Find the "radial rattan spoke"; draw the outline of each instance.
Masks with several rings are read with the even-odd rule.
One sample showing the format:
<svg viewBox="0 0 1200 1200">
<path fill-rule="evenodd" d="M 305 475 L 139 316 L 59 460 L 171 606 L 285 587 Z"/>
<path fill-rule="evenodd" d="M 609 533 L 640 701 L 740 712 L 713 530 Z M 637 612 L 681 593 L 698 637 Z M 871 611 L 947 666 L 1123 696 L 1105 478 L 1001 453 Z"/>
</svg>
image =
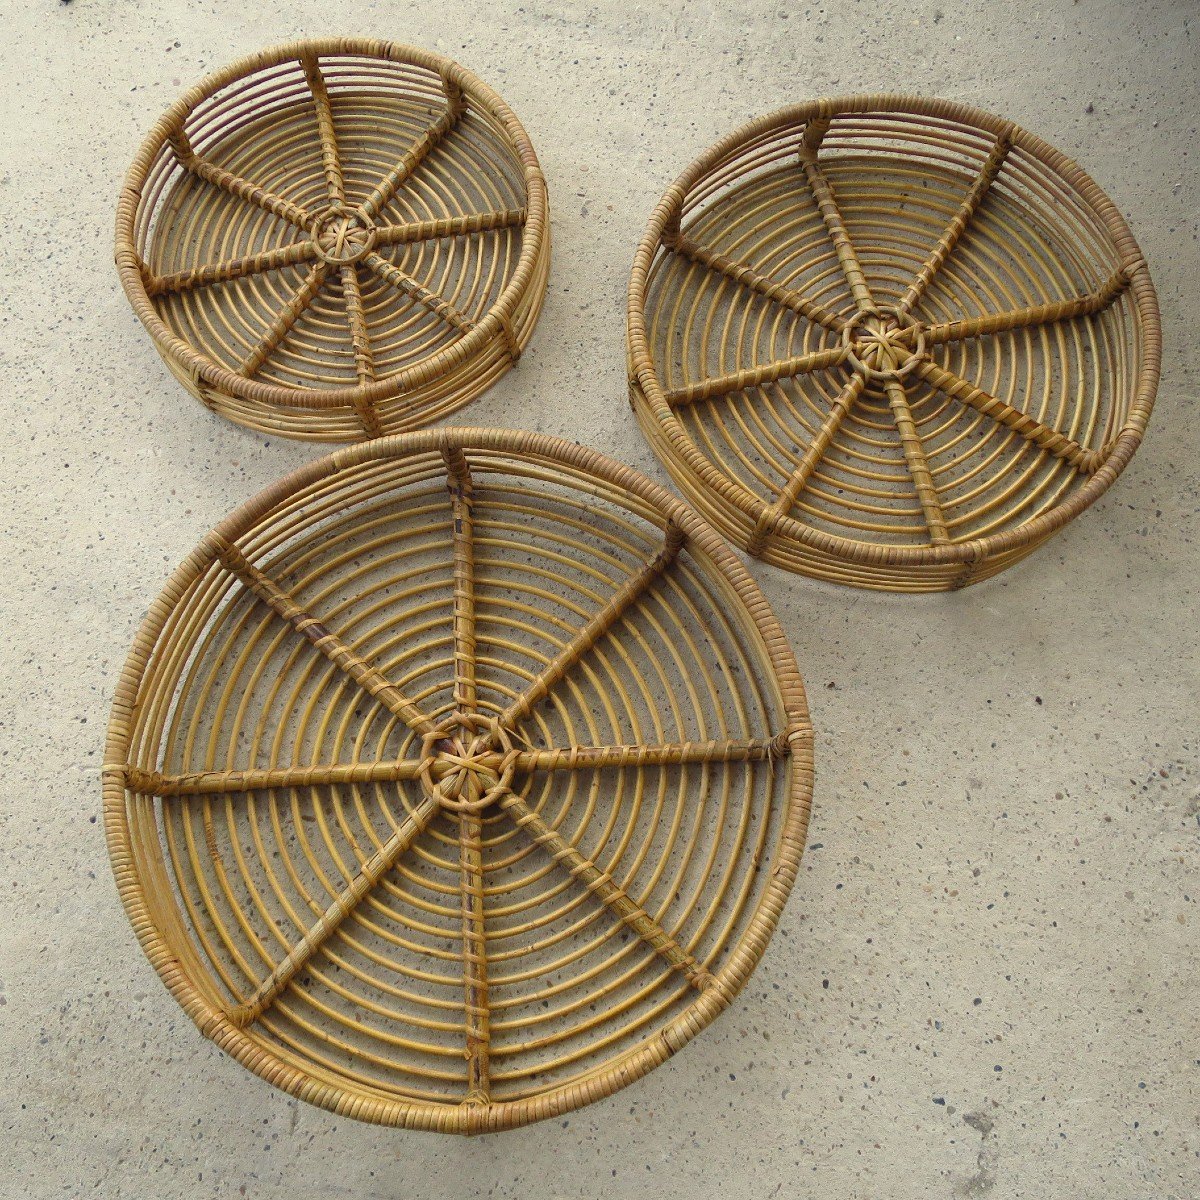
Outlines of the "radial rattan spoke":
<svg viewBox="0 0 1200 1200">
<path fill-rule="evenodd" d="M 900 439 L 905 459 L 921 507 L 932 545 L 948 544 L 950 538 L 925 452 L 908 401 L 904 386 L 898 379 L 887 379 L 884 384 Z"/>
<path fill-rule="evenodd" d="M 434 124 L 428 128 L 411 150 L 407 152 L 358 207 L 361 213 L 372 220 L 376 218 L 427 156 L 456 124 L 464 110 L 463 95 L 447 86 L 447 108 Z"/>
<path fill-rule="evenodd" d="M 376 372 L 356 264 L 346 262 L 340 268 L 344 302 L 349 325 L 356 372 L 360 384 L 366 385 L 376 381 Z M 369 400 L 359 398 L 355 403 L 355 408 L 364 429 L 370 438 L 378 436 L 383 432 L 375 406 Z"/>
<path fill-rule="evenodd" d="M 923 362 L 916 369 L 918 374 L 935 388 L 971 407 L 1017 433 L 1044 451 L 1067 462 L 1085 475 L 1094 473 L 1107 456 L 1108 446 L 1098 451 L 1087 449 L 1074 440 L 1004 402 L 954 373 L 931 362 Z"/>
<path fill-rule="evenodd" d="M 527 689 L 504 711 L 499 724 L 511 727 L 527 717 L 531 711 L 620 618 L 624 613 L 675 559 L 686 540 L 686 535 L 678 525 L 671 524 L 667 528 L 662 548 L 656 557 L 625 582 L 612 597 L 536 677 Z"/>
<path fill-rule="evenodd" d="M 781 489 L 777 498 L 759 517 L 748 551 L 757 554 L 768 535 L 777 527 L 780 520 L 789 514 L 799 497 L 805 490 L 814 471 L 822 460 L 846 417 L 853 408 L 865 388 L 866 376 L 856 373 L 847 382 L 835 399 L 830 411 L 806 449 L 800 461 Z"/>
<path fill-rule="evenodd" d="M 280 344 L 315 297 L 325 279 L 329 265 L 323 261 L 315 264 L 302 285 L 287 305 L 276 317 L 238 369 L 240 374 L 247 378 L 253 377 Z"/>
<path fill-rule="evenodd" d="M 403 822 L 381 847 L 364 863 L 353 879 L 335 898 L 301 940 L 258 986 L 252 995 L 229 1012 L 229 1019 L 236 1025 L 243 1027 L 258 1019 L 353 912 L 364 898 L 403 855 L 440 810 L 437 800 L 428 796 Z"/>
<path fill-rule="evenodd" d="M 427 289 L 421 284 L 375 252 L 370 252 L 363 260 L 364 264 L 374 271 L 380 278 L 411 298 L 461 332 L 467 333 L 475 327 L 474 322 L 448 301 Z"/>
<path fill-rule="evenodd" d="M 992 149 L 954 216 L 915 278 L 896 305 L 900 313 L 907 314 L 917 305 L 929 284 L 943 265 L 969 224 L 980 204 L 1002 169 L 1011 145 L 1009 134 L 998 135 Z"/>
<path fill-rule="evenodd" d="M 317 257 L 317 249 L 313 240 L 303 240 L 280 248 L 219 263 L 207 264 L 163 276 L 147 276 L 145 284 L 147 295 L 152 297 L 235 280 L 250 275 L 283 268 L 312 260 Z"/>
<path fill-rule="evenodd" d="M 314 102 L 321 145 L 323 167 L 330 199 L 336 203 L 344 200 L 344 182 L 328 92 L 316 54 L 307 53 L 299 58 Z"/>
<path fill-rule="evenodd" d="M 218 557 L 223 566 L 234 575 L 259 599 L 265 603 L 367 692 L 380 701 L 391 712 L 419 733 L 429 734 L 436 728 L 433 722 L 392 683 L 298 603 L 294 597 L 251 563 L 237 547 L 216 535 L 212 535 L 217 545 Z"/>
<path fill-rule="evenodd" d="M 311 227 L 313 218 L 306 209 L 268 190 L 209 161 L 196 153 L 184 131 L 179 128 L 167 138 L 181 166 L 199 178 L 306 231 Z"/>
<path fill-rule="evenodd" d="M 1126 268 L 1120 268 L 1095 292 L 1067 300 L 1051 302 L 983 316 L 927 326 L 923 331 L 927 344 L 938 344 L 1049 324 L 1095 314 L 1115 302 L 1129 286 L 1130 274 Z"/>
<path fill-rule="evenodd" d="M 527 211 L 523 207 L 491 212 L 436 219 L 399 225 L 388 225 L 377 227 L 375 234 L 375 245 L 382 246 L 408 244 L 420 241 L 442 239 L 523 226 L 527 219 Z"/>
<path fill-rule="evenodd" d="M 474 541 L 473 526 L 474 490 L 469 466 L 460 447 L 449 447 L 442 452 L 448 471 L 448 488 L 451 497 L 453 518 L 453 536 L 455 703 L 458 714 L 467 715 L 476 712 L 476 654 L 475 631 Z"/>
<path fill-rule="evenodd" d="M 843 345 L 799 355 L 724 375 L 706 378 L 694 384 L 664 393 L 664 399 L 669 406 L 677 407 L 755 387 L 784 378 L 810 373 L 840 364 L 846 357 L 846 349 Z"/>
<path fill-rule="evenodd" d="M 818 163 L 819 137 L 811 144 L 806 132 L 800 162 L 854 299 L 860 313 L 875 313 L 877 308 L 836 201 L 834 189 Z M 809 127 L 814 129 L 818 122 L 810 122 Z M 824 137 L 823 128 L 819 136 Z"/>
<path fill-rule="evenodd" d="M 844 321 L 834 313 L 792 289 L 774 280 L 751 267 L 726 256 L 702 247 L 682 233 L 678 233 L 669 241 L 664 235 L 664 245 L 679 254 L 718 272 L 816 323 L 838 332 L 844 327 Z"/>
<path fill-rule="evenodd" d="M 477 813 L 463 812 L 459 818 L 461 900 L 464 981 L 464 1002 L 468 1080 L 467 1103 L 486 1103 L 489 1095 L 489 1050 L 490 1044 L 482 847 L 482 823 Z"/>
<path fill-rule="evenodd" d="M 297 765 L 288 767 L 168 774 L 147 771 L 131 766 L 124 767 L 125 785 L 132 792 L 163 797 L 229 794 L 262 790 L 397 782 L 419 778 L 423 763 L 415 759 L 366 763 Z"/>
<path fill-rule="evenodd" d="M 632 900 L 610 875 L 581 853 L 552 828 L 518 795 L 508 791 L 499 801 L 501 808 L 569 874 L 619 917 L 621 921 L 675 969 L 680 970 L 695 988 L 704 989 L 714 982 L 711 973 L 678 943 L 650 914 Z"/>
<path fill-rule="evenodd" d="M 629 767 L 634 768 L 667 765 L 767 761 L 788 754 L 786 735 L 770 739 L 732 739 L 660 744 L 576 746 L 517 752 L 508 757 L 518 774 L 537 771 L 582 770 Z"/>
<path fill-rule="evenodd" d="M 126 785 L 132 792 L 162 796 L 186 796 L 327 785 L 371 784 L 417 779 L 425 768 L 436 778 L 455 769 L 452 757 L 424 763 L 420 760 L 395 760 L 366 763 L 334 764 L 172 774 L 146 771 L 133 766 L 120 766 Z M 498 772 L 509 763 L 519 775 L 533 772 L 772 760 L 789 752 L 785 734 L 771 739 L 732 739 L 658 744 L 586 745 L 511 752 L 491 751 L 479 756 L 480 764 Z"/>
</svg>

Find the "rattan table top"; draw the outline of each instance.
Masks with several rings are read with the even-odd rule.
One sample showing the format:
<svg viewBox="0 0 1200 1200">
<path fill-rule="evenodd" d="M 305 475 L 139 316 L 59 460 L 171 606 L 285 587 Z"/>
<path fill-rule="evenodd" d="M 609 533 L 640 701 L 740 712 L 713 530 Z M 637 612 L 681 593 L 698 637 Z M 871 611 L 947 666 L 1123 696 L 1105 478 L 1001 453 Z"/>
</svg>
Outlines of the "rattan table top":
<svg viewBox="0 0 1200 1200">
<path fill-rule="evenodd" d="M 129 171 L 118 206 L 116 256 L 124 290 L 160 352 L 184 385 L 217 412 L 257 429 L 305 439 L 344 441 L 415 428 L 441 418 L 482 392 L 514 363 L 531 335 L 544 297 L 550 255 L 546 185 L 528 135 L 503 100 L 470 72 L 440 55 L 390 42 L 343 38 L 290 43 L 247 57 L 199 83 L 175 103 L 152 129 Z"/>
<path fill-rule="evenodd" d="M 1082 169 L 1050 145 L 1003 119 L 957 103 L 883 94 L 805 103 L 756 120 L 710 149 L 673 184 L 657 207 L 636 256 L 629 291 L 630 398 L 648 439 L 692 503 L 743 549 L 787 569 L 863 587 L 921 591 L 963 586 L 1013 564 L 1094 501 L 1120 473 L 1141 440 L 1157 387 L 1161 342 L 1156 301 L 1145 262 L 1120 213 Z"/>
<path fill-rule="evenodd" d="M 756 586 L 721 539 L 662 487 L 594 452 L 544 435 L 453 429 L 394 436 L 347 448 L 302 469 L 242 507 L 203 539 L 151 607 L 116 691 L 105 766 L 106 832 L 121 897 L 148 958 L 193 1021 L 232 1056 L 283 1090 L 343 1114 L 380 1123 L 464 1133 L 501 1129 L 554 1115 L 614 1092 L 671 1056 L 728 1005 L 762 955 L 799 866 L 812 792 L 812 735 L 799 676 L 783 633 Z"/>
</svg>

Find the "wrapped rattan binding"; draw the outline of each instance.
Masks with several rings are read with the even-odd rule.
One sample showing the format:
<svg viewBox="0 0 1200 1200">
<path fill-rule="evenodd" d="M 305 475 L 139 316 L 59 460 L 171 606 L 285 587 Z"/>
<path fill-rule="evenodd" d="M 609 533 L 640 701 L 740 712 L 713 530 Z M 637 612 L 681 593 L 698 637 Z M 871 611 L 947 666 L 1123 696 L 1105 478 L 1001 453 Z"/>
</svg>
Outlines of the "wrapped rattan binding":
<svg viewBox="0 0 1200 1200">
<path fill-rule="evenodd" d="M 333 38 L 282 45 L 234 63 L 191 89 L 156 124 L 129 171 L 118 205 L 116 259 L 125 292 L 166 362 L 187 389 L 220 414 L 262 431 L 321 441 L 346 441 L 419 427 L 445 416 L 485 390 L 516 361 L 531 335 L 545 294 L 550 254 L 546 185 L 529 138 L 507 105 L 479 79 L 447 58 L 411 47 L 369 39 Z"/>
<path fill-rule="evenodd" d="M 743 550 L 790 570 L 864 587 L 908 591 L 942 590 L 985 579 L 1022 558 L 1101 495 L 1126 465 L 1140 441 L 1155 397 L 1161 350 L 1159 316 L 1146 264 L 1120 213 L 1082 169 L 1041 140 L 1007 121 L 961 104 L 882 94 L 806 103 L 757 120 L 720 142 L 684 172 L 659 203 L 635 258 L 629 293 L 631 403 L 652 446 L 691 501 Z"/>
<path fill-rule="evenodd" d="M 291 1094 L 360 1120 L 461 1133 L 500 1130 L 555 1115 L 610 1094 L 672 1056 L 728 1005 L 761 956 L 798 869 L 812 792 L 812 737 L 801 683 L 783 633 L 754 583 L 722 540 L 674 497 L 632 470 L 578 446 L 536 434 L 454 429 L 395 436 L 348 448 L 302 469 L 246 505 L 205 537 L 152 606 L 117 687 L 105 765 L 106 831 L 120 893 L 146 955 L 195 1024 L 240 1062 Z"/>
</svg>

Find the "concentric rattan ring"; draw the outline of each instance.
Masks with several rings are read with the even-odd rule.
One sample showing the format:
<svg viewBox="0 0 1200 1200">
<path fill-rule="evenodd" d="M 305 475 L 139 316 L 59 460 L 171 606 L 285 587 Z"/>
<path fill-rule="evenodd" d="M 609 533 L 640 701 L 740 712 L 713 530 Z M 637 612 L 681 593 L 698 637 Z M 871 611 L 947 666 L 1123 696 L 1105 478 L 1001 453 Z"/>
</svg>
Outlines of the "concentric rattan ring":
<svg viewBox="0 0 1200 1200">
<path fill-rule="evenodd" d="M 315 441 L 348 441 L 425 426 L 464 405 L 511 367 L 532 335 L 546 290 L 550 251 L 546 186 L 533 148 L 521 124 L 496 93 L 452 60 L 413 47 L 363 38 L 333 38 L 282 45 L 236 62 L 190 89 L 156 124 L 129 170 L 117 209 L 116 259 L 124 290 L 164 359 L 186 388 L 216 411 L 252 428 Z"/>
<path fill-rule="evenodd" d="M 1161 355 L 1160 317 L 1148 270 L 1122 215 L 1081 168 L 1051 146 L 1007 121 L 958 103 L 892 95 L 869 95 L 810 102 L 756 120 L 716 145 L 683 173 L 658 204 L 635 258 L 627 301 L 631 402 L 651 445 L 690 500 L 741 548 L 783 568 L 857 586 L 902 591 L 944 590 L 987 578 L 1023 557 L 1100 496 L 1122 471 L 1142 438 L 1156 393 Z"/>
<path fill-rule="evenodd" d="M 394 436 L 348 448 L 305 467 L 244 506 L 206 536 L 152 605 L 116 689 L 104 770 L 106 833 L 121 898 L 148 959 L 197 1026 L 237 1060 L 288 1093 L 352 1118 L 463 1134 L 499 1130 L 556 1115 L 614 1092 L 672 1056 L 729 1004 L 762 955 L 798 869 L 812 793 L 812 736 L 800 679 L 783 633 L 753 581 L 721 538 L 664 489 L 597 453 L 554 438 L 507 431 L 449 429 Z"/>
</svg>

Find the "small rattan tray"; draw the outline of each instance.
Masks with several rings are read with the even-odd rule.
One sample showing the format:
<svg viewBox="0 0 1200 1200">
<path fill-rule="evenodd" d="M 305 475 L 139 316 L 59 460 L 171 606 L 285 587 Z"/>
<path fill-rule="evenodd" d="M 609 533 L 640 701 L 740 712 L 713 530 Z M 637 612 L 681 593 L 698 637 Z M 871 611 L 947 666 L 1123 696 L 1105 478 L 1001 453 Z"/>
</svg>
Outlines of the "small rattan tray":
<svg viewBox="0 0 1200 1200">
<path fill-rule="evenodd" d="M 1076 163 L 1010 122 L 960 104 L 883 94 L 806 103 L 755 121 L 716 145 L 683 173 L 658 204 L 635 259 L 629 292 L 631 399 L 640 424 L 670 473 L 700 510 L 743 549 L 783 568 L 862 587 L 919 592 L 959 587 L 993 575 L 1023 557 L 1100 496 L 1124 468 L 1140 441 L 1157 391 L 1161 330 L 1153 288 L 1139 249 L 1117 209 Z"/>
<path fill-rule="evenodd" d="M 552 1116 L 610 1094 L 669 1058 L 728 1005 L 760 958 L 795 877 L 808 823 L 813 745 L 801 682 L 783 634 L 756 586 L 725 543 L 674 497 L 636 472 L 562 440 L 525 433 L 452 429 L 394 436 L 344 449 L 291 475 L 222 522 L 174 574 L 140 630 L 116 692 L 105 765 L 106 832 L 119 891 L 142 946 L 166 985 L 204 1034 L 260 1076 L 300 1098 L 366 1121 L 461 1133 L 497 1130 Z"/>
<path fill-rule="evenodd" d="M 116 259 L 124 290 L 164 359 L 186 388 L 216 411 L 251 428 L 311 440 L 346 441 L 419 427 L 443 417 L 481 393 L 514 363 L 530 337 L 544 298 L 550 255 L 546 186 L 529 137 L 504 102 L 474 75 L 439 55 L 389 42 L 345 38 L 290 43 L 241 60 L 190 89 L 156 124 L 127 175 L 117 211 Z"/>
</svg>

